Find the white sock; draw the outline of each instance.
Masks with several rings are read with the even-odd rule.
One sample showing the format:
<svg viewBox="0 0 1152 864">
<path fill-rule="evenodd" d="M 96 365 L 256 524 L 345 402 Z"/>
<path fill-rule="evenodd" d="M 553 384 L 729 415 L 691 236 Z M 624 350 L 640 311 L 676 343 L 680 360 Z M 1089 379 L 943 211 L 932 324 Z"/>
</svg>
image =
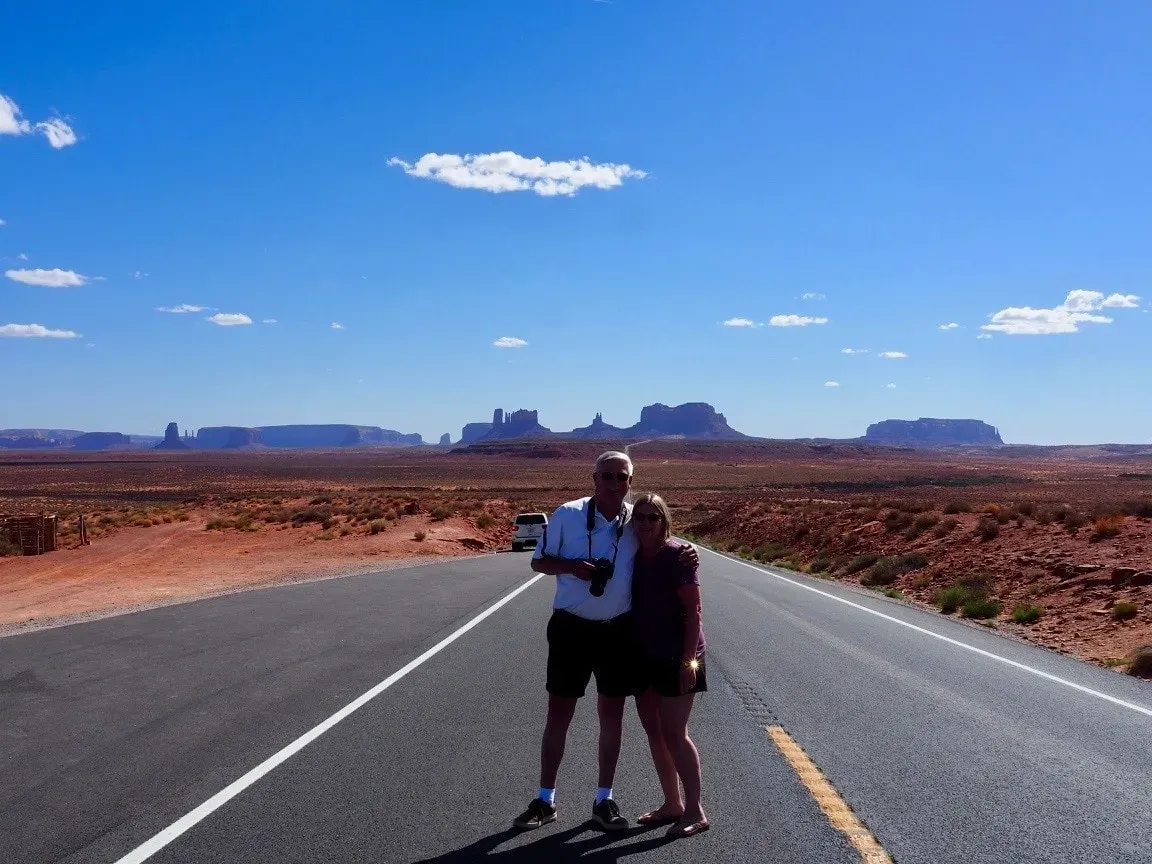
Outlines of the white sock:
<svg viewBox="0 0 1152 864">
<path fill-rule="evenodd" d="M 551 788 L 541 787 L 539 791 L 538 797 L 549 805 L 553 807 L 555 798 L 555 788 Z"/>
<path fill-rule="evenodd" d="M 613 792 L 612 787 L 597 787 L 595 802 L 597 804 L 603 800 L 608 798 L 612 798 Z"/>
</svg>

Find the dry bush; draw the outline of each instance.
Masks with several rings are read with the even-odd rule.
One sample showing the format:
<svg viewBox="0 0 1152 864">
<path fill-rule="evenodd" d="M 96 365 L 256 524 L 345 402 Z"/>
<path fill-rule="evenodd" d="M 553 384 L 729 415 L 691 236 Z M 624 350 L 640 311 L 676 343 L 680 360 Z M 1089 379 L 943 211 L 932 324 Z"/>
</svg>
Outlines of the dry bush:
<svg viewBox="0 0 1152 864">
<path fill-rule="evenodd" d="M 930 528 L 934 528 L 940 521 L 940 518 L 934 514 L 924 513 L 915 518 L 912 525 L 903 533 L 903 538 L 907 540 L 914 540 Z"/>
<path fill-rule="evenodd" d="M 967 501 L 959 500 L 953 500 L 946 503 L 942 511 L 948 515 L 971 512 L 971 506 Z"/>
<path fill-rule="evenodd" d="M 1099 540 L 1114 537 L 1120 534 L 1124 524 L 1124 515 L 1110 515 L 1097 518 L 1093 524 L 1092 540 Z"/>
<path fill-rule="evenodd" d="M 427 533 L 422 530 L 418 530 L 413 534 L 413 539 L 419 542 L 423 542 L 427 537 Z"/>
<path fill-rule="evenodd" d="M 1089 520 L 1087 516 L 1070 509 L 1063 515 L 1063 525 L 1066 531 L 1071 534 L 1075 534 L 1078 530 L 1088 524 Z"/>
<path fill-rule="evenodd" d="M 912 514 L 906 512 L 895 510 L 890 510 L 885 516 L 884 521 L 885 527 L 888 532 L 904 531 L 914 523 L 914 518 Z"/>
<path fill-rule="evenodd" d="M 1121 601 L 1114 605 L 1112 611 L 1112 616 L 1114 620 L 1119 621 L 1129 620 L 1135 617 L 1139 610 L 1138 606 L 1134 603 L 1126 601 Z"/>
<path fill-rule="evenodd" d="M 1015 623 L 1024 624 L 1031 624 L 1039 621 L 1042 617 L 1044 611 L 1042 607 L 1029 604 L 1021 604 L 1014 607 L 1012 613 L 1012 618 Z"/>
<path fill-rule="evenodd" d="M 988 516 L 982 516 L 979 520 L 973 532 L 975 536 L 978 536 L 982 542 L 989 542 L 997 537 L 999 533 L 999 525 L 996 520 Z"/>
</svg>

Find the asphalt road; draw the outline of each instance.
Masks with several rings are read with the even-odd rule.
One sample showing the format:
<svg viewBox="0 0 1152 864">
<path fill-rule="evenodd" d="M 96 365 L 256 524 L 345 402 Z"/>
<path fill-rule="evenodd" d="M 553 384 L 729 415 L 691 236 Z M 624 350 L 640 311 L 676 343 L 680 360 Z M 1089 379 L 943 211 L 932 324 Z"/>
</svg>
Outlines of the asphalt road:
<svg viewBox="0 0 1152 864">
<path fill-rule="evenodd" d="M 527 555 L 500 555 L 239 594 L 0 639 L 0 862 L 119 862 L 185 815 L 185 830 L 145 860 L 160 862 L 398 862 L 659 861 L 858 862 L 861 856 L 832 827 L 762 727 L 779 723 L 802 746 L 898 863 L 1152 862 L 1152 686 L 837 584 L 761 570 L 702 551 L 710 692 L 698 701 L 692 729 L 705 763 L 705 801 L 714 829 L 699 837 L 668 843 L 657 829 L 606 836 L 587 824 L 596 779 L 594 705 L 584 699 L 573 726 L 558 789 L 559 822 L 521 835 L 508 826 L 535 793 L 543 707 L 544 633 L 552 592 L 547 579 L 535 582 L 416 666 L 413 662 L 529 579 Z M 615 794 L 626 816 L 659 803 L 643 735 L 630 707 Z M 393 683 L 259 777 L 251 770 L 389 678 Z M 220 792 L 247 775 L 252 783 L 221 802 Z"/>
</svg>

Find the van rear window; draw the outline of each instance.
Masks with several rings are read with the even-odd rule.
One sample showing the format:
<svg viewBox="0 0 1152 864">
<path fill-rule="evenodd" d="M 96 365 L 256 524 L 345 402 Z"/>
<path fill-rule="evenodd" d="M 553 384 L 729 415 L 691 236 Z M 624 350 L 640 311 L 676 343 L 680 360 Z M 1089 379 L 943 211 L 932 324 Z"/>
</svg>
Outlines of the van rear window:
<svg viewBox="0 0 1152 864">
<path fill-rule="evenodd" d="M 526 515 L 521 515 L 516 517 L 516 524 L 521 525 L 541 525 L 546 524 L 546 517 L 542 514 L 528 514 Z"/>
</svg>

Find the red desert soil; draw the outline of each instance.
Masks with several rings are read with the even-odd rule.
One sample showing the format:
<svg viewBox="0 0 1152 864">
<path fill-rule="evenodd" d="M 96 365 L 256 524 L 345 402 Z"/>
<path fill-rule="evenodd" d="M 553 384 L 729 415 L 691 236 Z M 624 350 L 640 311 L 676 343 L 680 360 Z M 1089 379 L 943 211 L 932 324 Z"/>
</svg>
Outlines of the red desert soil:
<svg viewBox="0 0 1152 864">
<path fill-rule="evenodd" d="M 873 447 L 854 442 L 696 442 L 663 440 L 633 445 L 638 470 L 634 490 L 662 492 L 673 508 L 677 530 L 728 551 L 878 590 L 933 608 L 945 588 L 975 596 L 972 621 L 1123 671 L 1136 650 L 1152 642 L 1152 457 L 1138 448 L 1033 448 L 932 452 Z M 303 577 L 362 570 L 415 557 L 470 554 L 508 548 L 511 516 L 522 510 L 546 510 L 589 490 L 592 459 L 613 442 L 526 442 L 481 445 L 464 452 L 417 448 L 328 452 L 42 453 L 0 455 L 0 513 L 60 513 L 64 550 L 35 558 L 0 558 L 0 627 L 21 628 L 66 616 L 127 608 Z M 77 550 L 76 517 L 83 513 L 93 545 Z M 1028 625 L 1013 622 L 1014 609 L 1034 605 L 1039 618 Z"/>
</svg>

